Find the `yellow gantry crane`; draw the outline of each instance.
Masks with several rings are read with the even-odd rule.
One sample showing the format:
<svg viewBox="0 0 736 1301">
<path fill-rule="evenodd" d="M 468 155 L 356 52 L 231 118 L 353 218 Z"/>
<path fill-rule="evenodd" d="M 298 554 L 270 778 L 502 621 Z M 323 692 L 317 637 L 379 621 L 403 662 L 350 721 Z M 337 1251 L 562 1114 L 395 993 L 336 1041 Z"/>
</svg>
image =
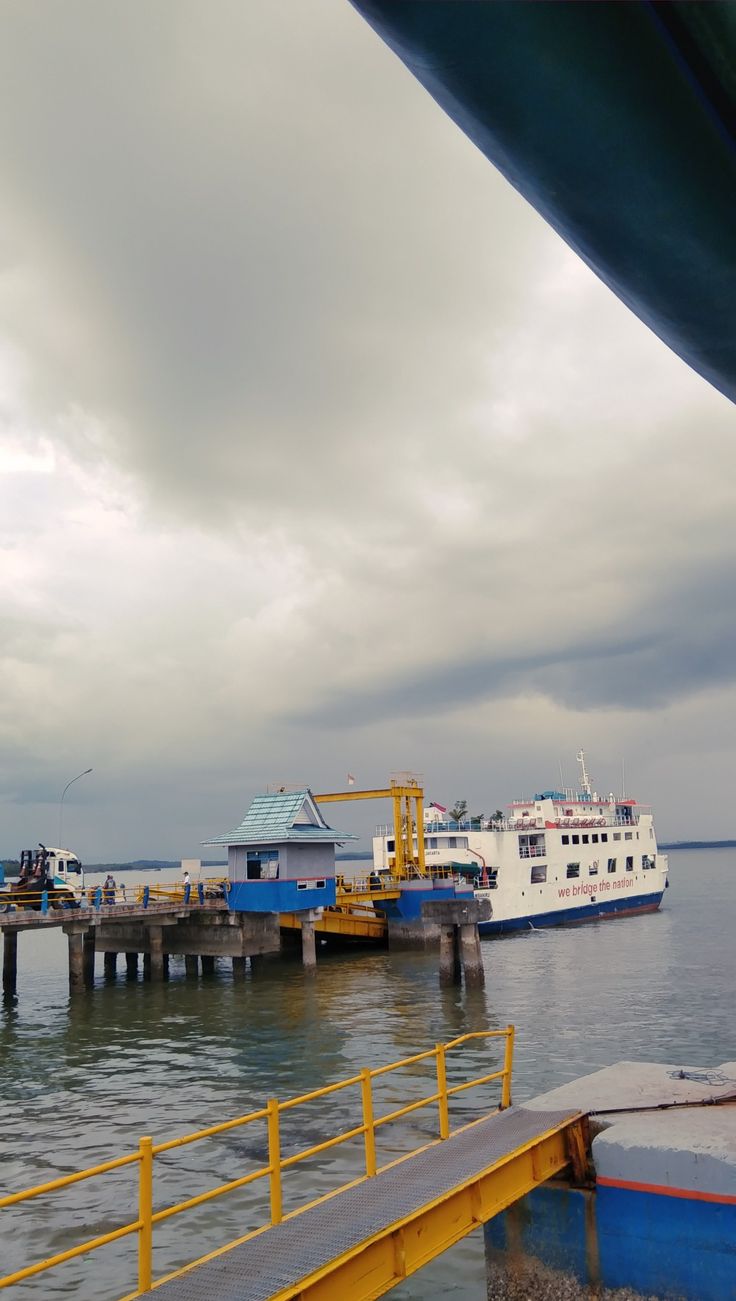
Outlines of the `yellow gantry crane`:
<svg viewBox="0 0 736 1301">
<path fill-rule="evenodd" d="M 400 773 L 391 775 L 389 789 L 353 790 L 319 794 L 314 797 L 318 803 L 373 799 L 391 799 L 393 804 L 394 837 L 395 855 L 392 875 L 400 879 L 427 875 L 424 850 L 423 813 L 424 792 L 416 774 Z"/>
</svg>

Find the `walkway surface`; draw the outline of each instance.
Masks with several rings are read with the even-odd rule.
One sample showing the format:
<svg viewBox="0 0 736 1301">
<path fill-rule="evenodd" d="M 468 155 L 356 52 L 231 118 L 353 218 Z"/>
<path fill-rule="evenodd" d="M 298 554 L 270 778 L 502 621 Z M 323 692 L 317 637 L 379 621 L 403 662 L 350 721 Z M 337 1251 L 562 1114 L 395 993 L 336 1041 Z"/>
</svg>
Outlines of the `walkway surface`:
<svg viewBox="0 0 736 1301">
<path fill-rule="evenodd" d="M 492 1167 L 580 1116 L 579 1110 L 536 1111 L 523 1107 L 513 1107 L 484 1119 L 383 1172 L 200 1264 L 141 1295 L 156 1297 L 156 1301 L 264 1301 L 304 1282 L 329 1264 L 417 1214 L 450 1193 L 472 1183 Z"/>
</svg>

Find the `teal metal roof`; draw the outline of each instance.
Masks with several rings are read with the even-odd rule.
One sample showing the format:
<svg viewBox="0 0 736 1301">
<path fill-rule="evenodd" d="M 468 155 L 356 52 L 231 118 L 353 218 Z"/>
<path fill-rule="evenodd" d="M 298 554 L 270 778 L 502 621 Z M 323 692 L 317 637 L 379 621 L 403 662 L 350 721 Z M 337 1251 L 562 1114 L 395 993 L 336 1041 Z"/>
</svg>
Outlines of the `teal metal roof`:
<svg viewBox="0 0 736 1301">
<path fill-rule="evenodd" d="M 236 845 L 261 844 L 270 842 L 335 843 L 359 838 L 349 833 L 336 831 L 327 825 L 309 789 L 304 788 L 296 791 L 281 791 L 271 794 L 262 794 L 255 797 L 240 825 L 232 831 L 218 835 L 202 843 L 208 845 Z M 309 820 L 297 821 L 304 810 Z"/>
</svg>

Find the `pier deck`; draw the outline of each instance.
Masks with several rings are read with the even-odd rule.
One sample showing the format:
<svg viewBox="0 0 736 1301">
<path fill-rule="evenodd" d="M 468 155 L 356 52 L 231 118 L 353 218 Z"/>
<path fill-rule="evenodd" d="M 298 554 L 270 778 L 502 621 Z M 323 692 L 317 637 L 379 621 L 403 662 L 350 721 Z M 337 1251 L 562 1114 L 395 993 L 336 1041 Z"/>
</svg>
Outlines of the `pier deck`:
<svg viewBox="0 0 736 1301">
<path fill-rule="evenodd" d="M 487 1220 L 560 1171 L 570 1162 L 569 1134 L 584 1120 L 579 1110 L 538 1112 L 524 1107 L 513 1107 L 475 1122 L 348 1189 L 307 1208 L 238 1244 L 232 1245 L 166 1279 L 144 1294 L 160 1301 L 264 1301 L 350 1297 L 352 1301 L 364 1301 L 382 1295 Z"/>
</svg>

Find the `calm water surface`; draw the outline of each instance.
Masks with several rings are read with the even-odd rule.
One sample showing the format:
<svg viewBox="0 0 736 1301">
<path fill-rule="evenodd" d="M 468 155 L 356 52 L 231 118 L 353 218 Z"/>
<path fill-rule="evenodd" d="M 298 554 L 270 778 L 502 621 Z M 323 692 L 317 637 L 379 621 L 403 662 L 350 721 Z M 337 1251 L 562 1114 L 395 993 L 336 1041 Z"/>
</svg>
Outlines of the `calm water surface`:
<svg viewBox="0 0 736 1301">
<path fill-rule="evenodd" d="M 170 981 L 160 986 L 126 983 L 121 957 L 116 982 L 105 984 L 100 957 L 95 992 L 69 1000 L 65 939 L 59 931 L 20 934 L 18 999 L 4 1005 L 0 1022 L 0 1072 L 5 1117 L 0 1136 L 4 1190 L 18 1189 L 131 1150 L 144 1132 L 159 1141 L 250 1111 L 270 1096 L 285 1098 L 355 1073 L 360 1066 L 384 1064 L 468 1031 L 517 1025 L 514 1095 L 516 1102 L 625 1057 L 708 1067 L 736 1057 L 732 1012 L 736 962 L 733 940 L 736 852 L 675 852 L 670 856 L 671 886 L 661 913 L 483 942 L 487 986 L 483 991 L 439 990 L 436 955 L 320 955 L 317 975 L 306 980 L 298 963 L 272 963 L 235 985 L 228 962 L 197 983 L 184 981 L 183 960 L 172 959 Z M 18 1209 L 1 1211 L 0 1274 L 136 1217 L 134 1173 L 121 1170 Z M 156 1198 L 159 1207 L 245 1173 L 266 1159 L 264 1127 L 250 1127 L 170 1153 L 156 1162 Z M 259 1184 L 165 1223 L 156 1232 L 155 1271 L 160 1274 L 264 1222 L 266 1203 Z M 113 1300 L 135 1286 L 135 1246 L 132 1238 L 18 1286 L 8 1295 Z M 464 1301 L 485 1298 L 482 1234 L 473 1235 L 391 1294 L 404 1301 L 447 1294 Z M 358 1122 L 356 1089 L 284 1117 L 282 1138 L 287 1155 Z M 360 1169 L 361 1144 L 353 1142 L 285 1175 L 285 1209 L 343 1182 Z M 413 1120 L 383 1129 L 380 1156 L 385 1159 L 434 1134 L 435 1115 L 428 1109 Z M 378 1094 L 377 1113 L 433 1090 L 427 1073 L 417 1067 L 408 1075 L 387 1077 Z M 477 1075 L 488 1069 L 489 1048 L 471 1046 L 462 1062 Z M 471 1117 L 482 1096 L 454 1109 L 455 1124 Z"/>
</svg>

